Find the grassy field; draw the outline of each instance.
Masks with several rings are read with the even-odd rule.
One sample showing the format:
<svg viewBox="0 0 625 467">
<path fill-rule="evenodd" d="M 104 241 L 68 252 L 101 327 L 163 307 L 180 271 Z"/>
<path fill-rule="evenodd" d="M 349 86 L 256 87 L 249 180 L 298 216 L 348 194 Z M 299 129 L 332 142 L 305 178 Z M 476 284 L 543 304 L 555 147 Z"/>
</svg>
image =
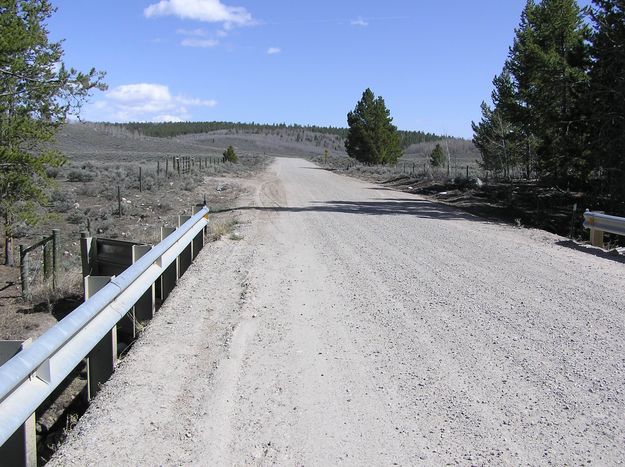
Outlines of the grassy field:
<svg viewBox="0 0 625 467">
<path fill-rule="evenodd" d="M 194 205 L 207 202 L 212 211 L 230 207 L 243 188 L 237 181 L 262 171 L 271 158 L 252 150 L 250 145 L 237 146 L 238 164 L 222 163 L 223 139 L 208 147 L 207 141 L 186 137 L 187 141 L 143 137 L 110 127 L 90 124 L 73 124 L 65 127 L 58 136 L 57 146 L 69 159 L 63 167 L 48 170 L 55 183 L 49 194 L 50 203 L 39 211 L 39 222 L 35 225 L 19 224 L 15 226 L 14 257 L 18 258 L 18 245 L 32 245 L 56 228 L 61 230 L 62 275 L 60 287 L 55 291 L 43 279 L 41 248 L 30 254 L 31 272 L 29 279 L 32 296 L 27 300 L 20 298 L 19 268 L 0 266 L 0 339 L 24 339 L 38 336 L 80 302 L 82 289 L 79 240 L 81 232 L 88 231 L 95 236 L 152 244 L 160 242 L 160 226 L 176 226 L 178 215 L 189 214 Z M 193 159 L 188 170 L 174 168 L 174 156 Z M 219 237 L 229 221 L 221 221 L 215 216 L 213 239 Z M 121 213 L 119 208 L 118 189 L 121 196 Z"/>
</svg>

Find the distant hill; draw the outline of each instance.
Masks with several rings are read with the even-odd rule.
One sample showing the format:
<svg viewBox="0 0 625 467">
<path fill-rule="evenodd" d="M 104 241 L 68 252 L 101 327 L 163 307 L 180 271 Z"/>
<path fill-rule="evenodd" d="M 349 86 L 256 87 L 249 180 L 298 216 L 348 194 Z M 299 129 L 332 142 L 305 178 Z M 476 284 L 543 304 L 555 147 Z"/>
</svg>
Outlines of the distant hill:
<svg viewBox="0 0 625 467">
<path fill-rule="evenodd" d="M 223 122 L 194 122 L 182 124 L 170 123 L 157 124 L 147 123 L 113 124 L 105 123 L 73 123 L 65 125 L 58 134 L 56 147 L 69 157 L 75 159 L 88 158 L 92 156 L 105 157 L 114 160 L 130 160 L 160 158 L 173 155 L 206 156 L 220 156 L 228 145 L 232 145 L 238 154 L 304 157 L 323 155 L 326 149 L 331 156 L 346 157 L 344 139 L 347 129 L 314 126 L 242 124 Z M 471 141 L 457 138 L 448 138 L 420 132 L 405 132 L 400 133 L 403 139 L 404 155 L 402 160 L 414 160 L 426 163 L 436 143 L 445 141 L 444 147 L 449 149 L 454 164 L 472 164 L 480 155 Z"/>
<path fill-rule="evenodd" d="M 145 136 L 162 137 L 174 137 L 182 135 L 193 134 L 211 133 L 222 130 L 248 134 L 280 134 L 301 135 L 300 138 L 304 138 L 304 134 L 308 133 L 328 135 L 334 135 L 343 140 L 347 137 L 348 129 L 339 127 L 327 127 L 311 125 L 306 126 L 294 124 L 290 125 L 284 124 L 269 124 L 230 122 L 169 122 L 159 123 L 137 122 L 114 124 Z M 405 148 L 413 144 L 443 139 L 440 135 L 418 131 L 409 131 L 399 130 L 401 147 Z"/>
</svg>

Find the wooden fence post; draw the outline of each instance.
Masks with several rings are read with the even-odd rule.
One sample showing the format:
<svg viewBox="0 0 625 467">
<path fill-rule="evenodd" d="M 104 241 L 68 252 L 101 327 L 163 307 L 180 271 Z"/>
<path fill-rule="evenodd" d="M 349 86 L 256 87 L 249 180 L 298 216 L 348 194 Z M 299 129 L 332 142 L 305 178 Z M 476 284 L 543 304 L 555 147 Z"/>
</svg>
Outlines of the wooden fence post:
<svg viewBox="0 0 625 467">
<path fill-rule="evenodd" d="M 139 191 L 142 192 L 142 168 L 140 165 L 139 170 Z"/>
<path fill-rule="evenodd" d="M 19 245 L 20 263 L 20 269 L 21 289 L 23 298 L 27 298 L 29 294 L 29 284 L 28 280 L 29 270 L 29 265 L 27 253 L 25 252 L 26 246 L 21 244 Z"/>
<path fill-rule="evenodd" d="M 43 246 L 43 266 L 44 280 L 47 282 L 50 278 L 52 274 L 52 247 L 50 239 L 48 237 L 48 241 L 45 242 Z"/>
<path fill-rule="evenodd" d="M 53 265 L 53 289 L 57 288 L 59 284 L 61 259 L 60 250 L 60 229 L 53 229 L 52 233 L 53 233 L 52 247 Z"/>
<path fill-rule="evenodd" d="M 117 187 L 118 209 L 118 217 L 121 217 L 122 215 L 122 211 L 121 192 L 119 184 Z"/>
</svg>

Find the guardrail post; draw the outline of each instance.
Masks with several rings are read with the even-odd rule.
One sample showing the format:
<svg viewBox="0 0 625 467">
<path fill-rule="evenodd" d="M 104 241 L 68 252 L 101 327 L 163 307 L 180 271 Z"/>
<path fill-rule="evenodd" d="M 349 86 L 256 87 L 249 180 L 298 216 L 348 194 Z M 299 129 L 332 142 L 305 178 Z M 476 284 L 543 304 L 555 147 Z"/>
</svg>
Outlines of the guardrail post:
<svg viewBox="0 0 625 467">
<path fill-rule="evenodd" d="M 36 434 L 36 424 L 35 413 L 33 413 L 25 422 L 0 448 L 0 461 L 2 465 L 23 467 L 37 467 Z M 4 364 L 19 352 L 30 344 L 31 340 L 25 341 L 0 341 L 0 366 Z"/>
<path fill-rule="evenodd" d="M 28 297 L 29 293 L 29 283 L 28 279 L 29 271 L 29 263 L 25 245 L 19 244 L 20 264 L 20 273 L 21 287 L 22 297 L 24 298 Z"/>
<path fill-rule="evenodd" d="M 117 328 L 115 325 L 96 346 L 91 351 L 87 356 L 87 400 L 89 401 L 96 395 L 99 390 L 101 385 L 109 379 L 113 372 L 117 362 Z M 114 276 L 87 276 L 85 279 L 85 301 L 92 296 L 98 291 L 107 285 Z"/>
<path fill-rule="evenodd" d="M 195 260 L 201 250 L 204 246 L 204 241 L 205 229 L 201 229 L 203 230 L 197 234 L 192 243 L 192 260 Z M 205 205 L 199 206 L 193 206 L 193 213 L 194 215 L 203 209 Z"/>
<path fill-rule="evenodd" d="M 163 272 L 160 278 L 160 296 L 158 297 L 162 302 L 167 298 L 177 283 L 178 275 L 178 264 L 179 260 L 178 258 L 168 266 Z M 174 232 L 177 228 L 161 227 L 161 241 Z"/>
<path fill-rule="evenodd" d="M 179 267 L 178 270 L 178 278 L 182 277 L 191 264 L 193 257 L 193 242 L 191 242 L 180 254 L 178 258 Z M 192 216 L 182 215 L 178 217 L 178 227 L 182 226 L 185 222 L 189 220 Z"/>
<path fill-rule="evenodd" d="M 604 231 L 597 229 L 591 228 L 590 231 L 590 239 L 591 245 L 596 247 L 603 248 L 604 248 Z M 596 213 L 600 214 L 604 214 L 604 211 L 593 211 Z"/>
<path fill-rule="evenodd" d="M 81 254 L 82 274 L 84 278 L 93 274 L 94 259 L 93 238 L 89 234 L 89 232 L 81 232 L 80 245 L 81 250 Z"/>
<path fill-rule="evenodd" d="M 153 283 L 151 286 L 136 303 L 134 307 L 134 315 L 135 319 L 141 322 L 150 320 L 153 318 L 155 309 L 155 286 Z M 132 248 L 132 258 L 133 264 L 140 258 L 150 251 L 152 247 L 151 245 L 134 245 Z"/>
</svg>

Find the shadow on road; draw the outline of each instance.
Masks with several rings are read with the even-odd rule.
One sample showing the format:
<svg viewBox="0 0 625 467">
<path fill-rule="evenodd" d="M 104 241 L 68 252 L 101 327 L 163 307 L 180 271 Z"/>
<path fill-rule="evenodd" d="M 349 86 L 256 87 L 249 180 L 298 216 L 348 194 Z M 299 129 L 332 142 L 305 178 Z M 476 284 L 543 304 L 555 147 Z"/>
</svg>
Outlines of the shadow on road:
<svg viewBox="0 0 625 467">
<path fill-rule="evenodd" d="M 623 264 L 625 264 L 625 257 L 619 254 L 614 252 L 606 251 L 596 248 L 588 247 L 577 243 L 571 240 L 562 240 L 555 243 L 560 246 L 578 251 L 591 255 Z"/>
<path fill-rule="evenodd" d="M 445 220 L 466 220 L 493 223 L 487 220 L 465 212 L 427 201 L 408 198 L 395 198 L 391 199 L 362 201 L 341 201 L 337 200 L 321 202 L 314 202 L 309 206 L 296 207 L 282 206 L 246 206 L 222 210 L 217 212 L 224 212 L 250 210 L 299 213 L 307 212 L 336 213 L 367 215 L 407 215 L 422 218 Z"/>
</svg>

